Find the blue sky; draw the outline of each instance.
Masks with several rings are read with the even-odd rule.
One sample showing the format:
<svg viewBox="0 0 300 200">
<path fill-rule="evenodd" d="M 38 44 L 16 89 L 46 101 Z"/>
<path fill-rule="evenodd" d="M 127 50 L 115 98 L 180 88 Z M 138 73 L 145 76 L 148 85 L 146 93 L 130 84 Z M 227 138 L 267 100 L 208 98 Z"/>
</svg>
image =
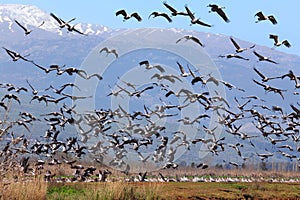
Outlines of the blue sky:
<svg viewBox="0 0 300 200">
<path fill-rule="evenodd" d="M 115 0 L 111 1 L 95 0 L 76 1 L 66 0 L 39 0 L 1 0 L 0 3 L 12 3 L 36 5 L 46 12 L 52 12 L 64 19 L 69 19 L 76 17 L 76 23 L 82 22 L 100 24 L 113 28 L 148 27 L 164 27 L 169 28 L 173 27 L 178 28 L 189 29 L 231 36 L 257 44 L 273 47 L 273 41 L 268 38 L 269 34 L 278 34 L 280 40 L 288 39 L 292 46 L 290 49 L 282 46 L 277 49 L 287 53 L 300 55 L 300 30 L 296 19 L 293 19 L 297 14 L 300 1 L 292 0 L 286 2 L 280 1 L 275 3 L 265 0 L 218 0 L 214 1 L 210 0 L 188 0 L 182 1 L 168 0 L 167 2 L 179 10 L 184 10 L 184 5 L 187 4 L 197 17 L 206 22 L 215 25 L 211 28 L 201 27 L 196 25 L 190 26 L 189 20 L 185 17 L 178 17 L 174 18 L 173 23 L 169 23 L 162 18 L 148 19 L 149 14 L 154 11 L 169 12 L 163 5 L 163 0 L 153 0 L 149 1 L 137 0 Z M 137 11 L 143 17 L 143 21 L 139 23 L 134 20 L 123 22 L 122 17 L 116 17 L 114 13 L 120 9 L 124 9 L 130 12 Z M 214 3 L 226 7 L 224 11 L 226 12 L 231 22 L 226 24 L 216 13 L 208 13 L 209 8 L 205 7 L 210 3 Z M 276 18 L 279 24 L 273 25 L 267 21 L 259 23 L 255 23 L 254 13 L 261 11 L 267 15 L 273 14 Z"/>
</svg>

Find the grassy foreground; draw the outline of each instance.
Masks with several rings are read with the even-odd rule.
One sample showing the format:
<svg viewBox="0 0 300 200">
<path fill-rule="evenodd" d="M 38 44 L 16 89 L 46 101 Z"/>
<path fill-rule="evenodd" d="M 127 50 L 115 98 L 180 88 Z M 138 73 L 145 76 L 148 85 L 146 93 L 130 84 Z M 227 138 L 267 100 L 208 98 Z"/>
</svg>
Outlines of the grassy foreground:
<svg viewBox="0 0 300 200">
<path fill-rule="evenodd" d="M 274 183 L 184 183 L 174 182 L 172 183 L 92 183 L 88 184 L 82 183 L 72 184 L 52 185 L 48 191 L 47 199 L 74 199 L 75 196 L 78 199 L 126 199 L 130 200 L 135 199 L 300 199 L 300 184 Z"/>
<path fill-rule="evenodd" d="M 108 183 L 46 183 L 41 180 L 37 180 L 33 182 L 21 183 L 11 183 L 7 185 L 1 184 L 0 195 L 0 199 L 25 199 L 40 199 L 48 199 L 52 200 L 57 199 L 83 199 L 98 200 L 108 199 L 121 199 L 125 200 L 152 199 L 300 199 L 300 184 L 293 183 L 269 183 L 265 182 L 247 183 L 194 183 L 190 182 L 184 183 L 180 182 L 158 183 L 124 183 L 120 182 Z"/>
</svg>

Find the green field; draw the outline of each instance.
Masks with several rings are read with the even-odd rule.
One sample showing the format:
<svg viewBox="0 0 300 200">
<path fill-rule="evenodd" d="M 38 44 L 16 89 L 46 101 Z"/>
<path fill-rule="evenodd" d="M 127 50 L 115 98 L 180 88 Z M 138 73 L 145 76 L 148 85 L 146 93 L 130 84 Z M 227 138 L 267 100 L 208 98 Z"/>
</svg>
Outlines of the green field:
<svg viewBox="0 0 300 200">
<path fill-rule="evenodd" d="M 264 182 L 242 183 L 219 183 L 215 182 L 211 183 L 197 182 L 198 183 L 190 182 L 185 183 L 181 182 L 155 183 L 147 183 L 149 182 L 139 183 L 109 182 L 101 183 L 86 183 L 82 182 L 72 183 L 47 183 L 37 179 L 36 181 L 24 183 L 15 183 L 5 184 L 1 183 L 0 195 L 0 199 L 44 199 L 57 200 L 70 199 L 68 200 L 79 199 L 99 200 L 108 199 L 126 199 L 130 200 L 147 199 L 228 199 L 300 199 L 300 183 L 272 183 Z"/>
</svg>

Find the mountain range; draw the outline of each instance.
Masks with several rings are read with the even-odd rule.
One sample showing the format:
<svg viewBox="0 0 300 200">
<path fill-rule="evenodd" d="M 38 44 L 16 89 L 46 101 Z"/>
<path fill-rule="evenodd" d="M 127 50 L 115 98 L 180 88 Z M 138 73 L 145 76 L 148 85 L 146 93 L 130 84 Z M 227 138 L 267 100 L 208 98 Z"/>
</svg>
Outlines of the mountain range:
<svg viewBox="0 0 300 200">
<path fill-rule="evenodd" d="M 58 28 L 58 23 L 47 13 L 35 6 L 14 4 L 0 5 L 0 42 L 1 46 L 15 51 L 23 55 L 30 54 L 31 59 L 43 66 L 48 66 L 51 64 L 65 65 L 69 67 L 78 67 L 86 57 L 88 53 L 100 43 L 111 36 L 116 35 L 125 29 L 115 30 L 105 26 L 101 25 L 79 23 L 75 27 L 80 31 L 89 35 L 85 36 L 65 31 Z M 257 92 L 257 87 L 252 83 L 252 79 L 260 79 L 251 68 L 255 67 L 259 68 L 261 72 L 271 77 L 286 74 L 290 69 L 296 74 L 300 73 L 298 66 L 300 62 L 300 57 L 296 55 L 289 55 L 274 49 L 256 44 L 255 50 L 261 54 L 270 57 L 280 64 L 276 65 L 265 62 L 258 62 L 252 51 L 247 51 L 241 55 L 251 60 L 247 61 L 235 59 L 218 58 L 219 55 L 234 53 L 234 47 L 230 41 L 229 36 L 191 30 L 175 29 L 169 29 L 172 31 L 181 33 L 184 35 L 193 35 L 199 38 L 205 45 L 204 49 L 215 63 L 220 71 L 224 80 L 245 89 L 249 92 Z M 40 85 L 50 81 L 40 81 L 48 77 L 42 71 L 38 71 L 27 63 L 18 64 L 20 63 L 11 62 L 11 60 L 4 50 L 0 54 L 0 77 L 3 82 L 11 82 L 12 78 L 16 82 L 23 83 L 25 79 L 31 80 Z M 25 36 L 23 31 L 13 20 L 17 20 L 26 27 L 33 29 L 44 21 L 44 25 L 35 30 L 30 34 Z M 242 47 L 248 47 L 254 45 L 249 41 L 244 41 L 234 38 Z M 287 105 L 294 102 L 287 97 L 284 101 Z M 259 95 L 265 95 L 262 89 Z M 281 100 L 275 97 L 275 103 Z M 71 77 L 66 80 L 73 81 Z"/>
<path fill-rule="evenodd" d="M 10 4 L 6 5 L 0 5 L 0 46 L 16 51 L 23 55 L 30 54 L 30 58 L 41 65 L 48 66 L 52 64 L 65 65 L 71 67 L 79 67 L 90 51 L 95 48 L 98 44 L 112 36 L 113 36 L 127 29 L 112 29 L 103 25 L 80 23 L 74 27 L 88 36 L 85 36 L 59 29 L 57 22 L 47 13 L 35 6 L 27 5 Z M 230 36 L 190 30 L 178 29 L 169 29 L 172 31 L 186 35 L 192 35 L 200 39 L 205 45 L 204 49 L 217 66 L 224 80 L 231 83 L 236 86 L 245 90 L 247 95 L 256 95 L 266 100 L 271 105 L 279 105 L 288 110 L 290 104 L 294 104 L 298 101 L 297 96 L 293 92 L 297 91 L 294 87 L 292 82 L 287 79 L 280 81 L 274 81 L 274 86 L 289 90 L 284 93 L 285 98 L 284 100 L 278 95 L 270 93 L 265 93 L 263 89 L 253 83 L 252 79 L 260 80 L 260 77 L 253 71 L 253 67 L 259 68 L 262 73 L 270 77 L 279 76 L 287 73 L 290 69 L 296 74 L 300 75 L 300 57 L 296 55 L 292 55 L 281 52 L 278 50 L 256 44 L 254 50 L 264 55 L 269 56 L 279 64 L 275 64 L 264 62 L 257 62 L 257 57 L 253 54 L 252 50 L 242 53 L 243 57 L 248 58 L 249 61 L 234 59 L 219 58 L 219 55 L 234 53 L 235 49 L 230 40 Z M 18 85 L 23 85 L 28 80 L 40 89 L 47 88 L 49 84 L 58 85 L 67 82 L 74 82 L 74 77 L 65 77 L 60 78 L 55 75 L 47 75 L 42 71 L 38 70 L 32 64 L 20 61 L 13 62 L 3 49 L 0 52 L 0 79 L 2 83 L 12 83 Z M 30 34 L 25 36 L 23 31 L 14 21 L 15 19 L 25 26 L 35 30 Z M 255 44 L 250 41 L 245 41 L 234 38 L 242 47 L 249 47 Z M 234 90 L 228 90 L 228 101 L 234 104 L 233 97 L 243 94 L 236 94 Z M 40 27 L 36 28 L 43 22 L 45 23 Z"/>
</svg>

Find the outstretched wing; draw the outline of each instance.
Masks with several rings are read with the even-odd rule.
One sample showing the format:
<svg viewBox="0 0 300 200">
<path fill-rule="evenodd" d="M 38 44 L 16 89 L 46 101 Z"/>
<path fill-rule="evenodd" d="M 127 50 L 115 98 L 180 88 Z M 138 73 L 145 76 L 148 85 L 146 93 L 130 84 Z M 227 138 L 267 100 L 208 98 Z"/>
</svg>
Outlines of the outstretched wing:
<svg viewBox="0 0 300 200">
<path fill-rule="evenodd" d="M 187 14 L 191 17 L 189 18 L 194 19 L 195 18 L 193 14 L 187 6 L 186 4 L 185 6 L 185 10 L 186 8 Z"/>
<path fill-rule="evenodd" d="M 181 73 L 184 74 L 185 74 L 185 72 L 183 67 L 178 61 L 176 62 L 179 68 Z"/>
<path fill-rule="evenodd" d="M 124 16 L 124 17 L 128 15 L 127 14 L 125 10 L 123 9 L 121 10 L 120 10 L 116 12 L 116 16 L 120 15 L 120 14 Z"/>
<path fill-rule="evenodd" d="M 107 54 L 109 51 L 110 50 L 106 47 L 102 48 L 99 52 L 100 53 L 102 53 L 104 50 Z"/>
<path fill-rule="evenodd" d="M 265 57 L 259 54 L 255 51 L 252 52 L 258 57 L 263 59 Z"/>
<path fill-rule="evenodd" d="M 259 20 L 260 19 L 264 19 L 265 17 L 261 11 L 257 12 L 254 16 L 257 16 Z"/>
<path fill-rule="evenodd" d="M 266 78 L 263 74 L 254 67 L 255 68 L 253 68 L 256 73 L 263 79 Z"/>
<path fill-rule="evenodd" d="M 200 41 L 199 39 L 193 36 L 192 35 L 191 40 L 199 44 L 200 46 L 204 47 L 204 46 Z"/>
<path fill-rule="evenodd" d="M 198 19 L 196 23 L 200 25 L 208 27 L 212 27 L 212 25 L 211 25 L 199 20 Z"/>
<path fill-rule="evenodd" d="M 159 16 L 161 16 L 167 19 L 167 20 L 170 24 L 172 21 L 172 20 L 169 15 L 165 14 L 167 13 L 163 13 Z"/>
<path fill-rule="evenodd" d="M 231 42 L 232 42 L 236 49 L 240 49 L 240 47 L 235 40 L 231 37 L 230 38 Z"/>
<path fill-rule="evenodd" d="M 149 61 L 147 60 L 143 60 L 145 61 L 142 61 L 138 64 L 140 65 L 144 65 L 149 66 Z"/>
<path fill-rule="evenodd" d="M 276 42 L 274 43 L 278 43 L 278 36 L 276 35 L 270 34 L 269 37 L 269 39 L 272 39 Z"/>
<path fill-rule="evenodd" d="M 287 40 L 283 40 L 285 41 L 282 41 L 282 44 L 289 48 L 291 47 L 291 45 Z"/>
<path fill-rule="evenodd" d="M 166 7 L 173 13 L 177 13 L 177 10 L 172 7 L 168 4 L 167 3 L 165 0 L 163 3 L 165 6 Z"/>
<path fill-rule="evenodd" d="M 275 24 L 273 25 L 277 24 L 277 21 L 274 16 L 270 15 L 272 16 L 268 16 L 268 19 L 273 23 L 271 24 Z"/>
<path fill-rule="evenodd" d="M 132 17 L 136 18 L 139 22 L 143 20 L 142 19 L 140 15 L 136 12 L 135 12 L 131 14 L 131 18 Z"/>
<path fill-rule="evenodd" d="M 60 18 L 59 18 L 55 15 L 52 13 L 50 13 L 50 17 L 51 15 L 61 26 L 63 24 Z"/>
<path fill-rule="evenodd" d="M 229 21 L 230 23 L 230 21 L 223 10 L 220 8 L 218 10 L 217 8 L 217 13 L 221 16 L 224 21 L 228 23 Z"/>
<path fill-rule="evenodd" d="M 26 33 L 27 31 L 27 29 L 20 23 L 16 20 L 13 21 L 17 22 L 15 23 L 19 25 L 17 26 L 20 26 Z"/>
</svg>

